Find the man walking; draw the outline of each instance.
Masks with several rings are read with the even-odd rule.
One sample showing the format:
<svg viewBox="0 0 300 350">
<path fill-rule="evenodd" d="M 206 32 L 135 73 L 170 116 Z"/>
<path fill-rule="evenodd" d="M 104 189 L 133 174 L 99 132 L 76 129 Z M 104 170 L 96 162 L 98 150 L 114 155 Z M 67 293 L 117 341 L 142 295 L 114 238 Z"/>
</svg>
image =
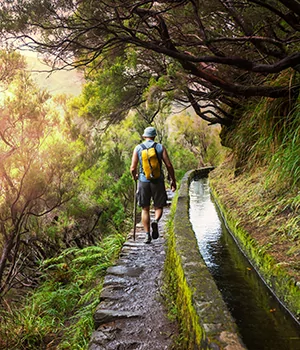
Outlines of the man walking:
<svg viewBox="0 0 300 350">
<path fill-rule="evenodd" d="M 176 191 L 176 180 L 173 166 L 170 160 L 166 149 L 162 144 L 153 142 L 157 134 L 155 127 L 147 127 L 142 135 L 145 140 L 143 143 L 135 147 L 132 157 L 132 161 L 130 169 L 132 176 L 135 181 L 139 180 L 138 187 L 138 203 L 141 208 L 142 206 L 142 221 L 146 234 L 146 238 L 145 243 L 150 244 L 152 239 L 156 239 L 159 237 L 158 228 L 158 222 L 161 218 L 163 213 L 163 207 L 166 206 L 167 196 L 164 181 L 164 175 L 161 168 L 159 177 L 154 180 L 146 178 L 142 163 L 142 149 L 148 149 L 155 146 L 157 156 L 160 163 L 160 168 L 163 161 L 166 166 L 171 182 L 171 190 Z M 152 236 L 150 232 L 150 205 L 151 199 L 153 199 L 155 214 L 155 219 L 151 222 Z M 139 162 L 139 173 L 137 170 L 138 164 Z"/>
</svg>

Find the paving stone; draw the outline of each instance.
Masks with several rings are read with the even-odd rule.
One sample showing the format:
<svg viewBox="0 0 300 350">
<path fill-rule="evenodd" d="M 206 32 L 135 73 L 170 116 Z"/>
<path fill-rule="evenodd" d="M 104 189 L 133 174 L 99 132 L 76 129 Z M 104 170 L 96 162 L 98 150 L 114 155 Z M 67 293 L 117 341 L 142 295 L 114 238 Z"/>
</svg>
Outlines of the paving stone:
<svg viewBox="0 0 300 350">
<path fill-rule="evenodd" d="M 101 292 L 100 301 L 107 300 L 121 300 L 124 295 L 124 286 L 121 287 L 121 288 L 118 286 L 112 286 L 111 285 L 104 287 Z"/>
<path fill-rule="evenodd" d="M 135 242 L 137 241 L 130 242 L 128 241 L 124 243 L 123 247 L 131 247 L 139 249 L 141 249 L 139 248 L 145 244 L 141 242 Z"/>
<path fill-rule="evenodd" d="M 107 271 L 108 274 L 117 275 L 123 276 L 136 277 L 140 276 L 144 269 L 142 268 L 132 267 L 128 267 L 121 265 L 116 265 L 118 266 L 113 266 L 108 268 Z"/>
<path fill-rule="evenodd" d="M 144 244 L 145 234 L 142 228 L 137 228 L 135 242 L 132 234 L 129 235 L 123 247 L 118 260 L 114 266 L 108 268 L 100 298 L 101 301 L 94 315 L 96 331 L 92 335 L 88 350 L 160 350 L 169 349 L 172 343 L 172 335 L 178 331 L 173 323 L 168 320 L 161 298 L 160 291 L 162 271 L 165 257 L 163 231 L 163 227 L 167 218 L 168 207 L 159 225 L 160 237 L 149 245 Z"/>
<path fill-rule="evenodd" d="M 105 342 L 113 340 L 117 331 L 115 329 L 111 329 L 108 331 L 98 330 L 94 332 L 93 333 L 91 339 L 92 342 L 98 345 L 103 345 Z"/>
<path fill-rule="evenodd" d="M 140 314 L 129 311 L 113 310 L 109 309 L 105 309 L 99 308 L 101 309 L 97 309 L 94 315 L 95 328 L 96 327 L 97 329 L 100 325 L 108 323 L 120 319 L 124 319 L 142 317 L 142 315 Z"/>
<path fill-rule="evenodd" d="M 121 251 L 120 256 L 127 255 L 131 253 L 134 253 L 132 248 L 130 247 L 123 247 Z M 139 249 L 136 249 L 136 253 L 139 253 Z"/>
<path fill-rule="evenodd" d="M 124 245 L 122 249 L 122 251 L 125 250 L 128 252 L 132 251 L 136 251 L 140 250 L 140 248 L 142 244 L 140 243 L 136 243 L 134 244 L 139 244 L 139 246 L 135 245 L 136 246 L 130 245 L 132 246 L 128 245 Z"/>
<path fill-rule="evenodd" d="M 103 286 L 103 287 L 107 286 L 116 285 L 120 286 L 125 285 L 127 284 L 128 280 L 125 279 L 125 278 L 113 275 L 106 275 L 104 279 Z"/>
</svg>

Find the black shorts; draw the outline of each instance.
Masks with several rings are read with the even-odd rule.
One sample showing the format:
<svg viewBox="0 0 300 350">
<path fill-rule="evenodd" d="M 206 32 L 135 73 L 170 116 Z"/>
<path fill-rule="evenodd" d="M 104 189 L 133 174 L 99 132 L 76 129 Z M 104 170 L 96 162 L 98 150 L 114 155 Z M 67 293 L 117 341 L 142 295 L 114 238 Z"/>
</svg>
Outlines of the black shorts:
<svg viewBox="0 0 300 350">
<path fill-rule="evenodd" d="M 167 196 L 164 181 L 152 182 L 143 182 L 139 181 L 138 186 L 138 190 L 137 195 L 138 205 L 141 207 L 146 207 L 150 206 L 151 201 L 151 197 L 153 200 L 154 207 L 163 207 L 167 205 Z"/>
</svg>

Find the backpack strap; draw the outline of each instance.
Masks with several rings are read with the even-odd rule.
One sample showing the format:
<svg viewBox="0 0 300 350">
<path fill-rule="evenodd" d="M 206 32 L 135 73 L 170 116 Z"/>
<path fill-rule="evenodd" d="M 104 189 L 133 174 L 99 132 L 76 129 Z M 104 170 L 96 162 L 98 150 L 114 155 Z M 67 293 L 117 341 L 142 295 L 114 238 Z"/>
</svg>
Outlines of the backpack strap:
<svg viewBox="0 0 300 350">
<path fill-rule="evenodd" d="M 159 157 L 158 153 L 156 148 L 157 144 L 155 141 L 152 147 L 154 147 L 157 157 L 158 160 L 161 168 L 162 165 L 162 161 L 161 157 Z"/>
<path fill-rule="evenodd" d="M 144 143 L 141 143 L 140 145 L 143 149 L 143 150 L 147 149 L 147 148 Z M 148 148 L 150 148 L 154 147 L 156 151 L 156 147 L 157 143 L 155 141 L 151 147 Z"/>
</svg>

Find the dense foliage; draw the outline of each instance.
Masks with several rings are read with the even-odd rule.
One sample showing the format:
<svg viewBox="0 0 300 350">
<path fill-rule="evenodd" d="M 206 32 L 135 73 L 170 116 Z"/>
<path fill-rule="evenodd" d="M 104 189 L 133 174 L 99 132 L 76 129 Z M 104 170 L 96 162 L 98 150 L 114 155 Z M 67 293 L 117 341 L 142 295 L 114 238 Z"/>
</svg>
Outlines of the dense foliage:
<svg viewBox="0 0 300 350">
<path fill-rule="evenodd" d="M 109 88 L 105 93 L 115 104 L 117 114 L 112 113 L 112 119 L 124 117 L 120 111 L 143 103 L 145 87 L 155 86 L 157 106 L 170 95 L 180 103 L 191 104 L 198 115 L 212 123 L 220 123 L 224 125 L 232 125 L 239 116 L 234 109 L 243 105 L 245 97 L 265 96 L 276 98 L 297 94 L 298 84 L 298 77 L 294 76 L 289 83 L 273 85 L 272 81 L 279 73 L 289 69 L 295 73 L 299 70 L 300 57 L 299 50 L 299 28 L 300 6 L 297 0 L 245 0 L 239 1 L 218 0 L 208 1 L 200 0 L 156 1 L 152 0 L 60 1 L 13 0 L 0 2 L 0 14 L 3 38 L 17 38 L 16 44 L 38 50 L 52 58 L 52 67 L 58 69 L 63 66 L 85 66 L 89 65 L 95 69 L 119 62 L 107 76 L 106 85 L 110 84 L 113 76 L 113 85 L 118 91 L 115 99 Z M 101 88 L 101 95 L 105 89 Z"/>
<path fill-rule="evenodd" d="M 224 144 L 230 144 L 235 156 L 235 162 L 234 166 L 236 175 L 246 172 L 255 171 L 256 168 L 263 167 L 267 170 L 266 186 L 275 187 L 284 191 L 295 190 L 299 187 L 300 181 L 300 132 L 299 96 L 291 109 L 291 101 L 283 98 L 278 100 L 262 99 L 257 104 L 249 103 L 241 113 L 240 121 L 237 124 L 235 130 L 227 130 L 226 134 L 223 138 Z M 289 76 L 283 76 L 279 79 L 289 79 Z"/>
<path fill-rule="evenodd" d="M 54 342 L 58 348 L 84 348 L 87 344 L 93 324 L 92 315 L 98 300 L 103 273 L 117 255 L 122 243 L 132 224 L 134 187 L 129 170 L 133 148 L 141 141 L 141 131 L 151 122 L 145 116 L 146 111 L 141 108 L 130 113 L 121 123 L 108 126 L 105 120 L 113 105 L 110 100 L 114 93 L 105 88 L 105 71 L 91 75 L 81 95 L 75 98 L 64 96 L 52 96 L 46 91 L 40 89 L 25 71 L 26 66 L 21 56 L 11 52 L 3 52 L 1 57 L 6 60 L 8 72 L 3 71 L 0 124 L 0 186 L 2 190 L 0 200 L 0 286 L 1 306 L 0 315 L 1 323 L 0 332 L 1 346 L 38 349 Z M 204 122 L 198 123 L 196 117 L 188 114 L 180 116 L 180 111 L 171 118 L 167 103 L 164 112 L 157 112 L 152 122 L 157 128 L 159 141 L 165 144 L 172 158 L 178 180 L 188 169 L 196 167 L 199 163 L 214 164 L 222 154 L 216 131 L 206 136 L 201 130 L 207 128 Z M 71 312 L 74 317 L 70 320 Z"/>
<path fill-rule="evenodd" d="M 94 329 L 93 314 L 96 307 L 100 302 L 101 281 L 107 268 L 111 265 L 113 260 L 117 255 L 124 241 L 124 236 L 115 234 L 107 237 L 97 246 L 92 246 L 81 249 L 75 247 L 67 249 L 53 258 L 44 261 L 41 266 L 43 284 L 33 293 L 29 293 L 23 303 L 16 308 L 1 311 L 0 344 L 1 349 L 40 349 L 49 347 L 57 349 L 86 349 L 89 342 L 91 333 Z"/>
<path fill-rule="evenodd" d="M 222 124 L 222 143 L 233 150 L 231 166 L 235 168 L 235 176 L 254 168 L 264 169 L 264 188 L 275 195 L 291 188 L 296 194 L 299 183 L 299 111 L 298 104 L 299 72 L 299 25 L 300 7 L 298 1 L 214 0 L 208 2 L 200 0 L 158 1 L 142 0 L 108 1 L 58 1 L 15 0 L 0 2 L 1 38 L 11 43 L 47 54 L 52 69 L 79 68 L 83 71 L 86 83 L 80 96 L 71 99 L 67 96 L 53 96 L 37 87 L 25 72 L 26 66 L 21 56 L 12 51 L 0 51 L 1 100 L 0 104 L 0 290 L 2 313 L 0 338 L 10 346 L 38 349 L 56 340 L 61 348 L 84 348 L 91 329 L 91 315 L 101 283 L 102 273 L 116 255 L 124 237 L 131 227 L 134 190 L 129 170 L 133 147 L 140 142 L 143 129 L 150 124 L 158 130 L 157 140 L 167 147 L 179 181 L 186 171 L 198 166 L 219 164 L 225 156 L 218 137 L 220 126 L 207 124 Z M 37 291 L 17 313 L 14 305 L 19 297 L 38 287 Z M 293 239 L 298 240 L 298 220 L 290 224 Z M 300 199 L 296 196 L 289 205 L 298 211 Z M 12 335 L 12 324 L 16 324 L 17 336 Z M 68 315 L 75 314 L 69 329 Z M 94 266 L 95 257 L 99 257 L 101 264 Z"/>
</svg>

